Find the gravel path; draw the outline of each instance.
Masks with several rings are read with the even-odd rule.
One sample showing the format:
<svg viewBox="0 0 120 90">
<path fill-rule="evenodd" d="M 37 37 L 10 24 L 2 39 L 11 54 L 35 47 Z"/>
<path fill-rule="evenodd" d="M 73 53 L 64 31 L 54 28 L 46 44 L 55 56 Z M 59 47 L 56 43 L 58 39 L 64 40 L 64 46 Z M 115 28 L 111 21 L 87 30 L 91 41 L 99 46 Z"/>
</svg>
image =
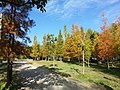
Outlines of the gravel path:
<svg viewBox="0 0 120 90">
<path fill-rule="evenodd" d="M 106 90 L 102 88 L 103 89 L 100 89 L 100 88 L 96 86 L 96 88 L 94 85 L 94 88 L 88 87 L 86 86 L 88 85 L 83 85 L 83 84 L 77 81 L 72 80 L 67 78 L 55 73 L 49 72 L 51 71 L 47 70 L 49 69 L 43 66 L 38 67 L 26 62 L 22 62 L 18 61 L 20 62 L 13 62 L 16 63 L 14 67 L 15 67 L 14 70 L 19 71 L 23 80 L 21 83 L 25 86 L 20 88 L 22 89 L 18 89 L 20 90 Z"/>
</svg>

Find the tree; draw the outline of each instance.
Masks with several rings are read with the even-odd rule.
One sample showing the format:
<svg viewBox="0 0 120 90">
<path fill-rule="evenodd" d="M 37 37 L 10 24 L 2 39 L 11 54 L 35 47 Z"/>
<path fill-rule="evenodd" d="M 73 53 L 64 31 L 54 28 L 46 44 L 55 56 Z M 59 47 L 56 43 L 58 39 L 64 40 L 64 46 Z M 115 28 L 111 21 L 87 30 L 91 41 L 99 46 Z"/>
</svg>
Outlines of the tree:
<svg viewBox="0 0 120 90">
<path fill-rule="evenodd" d="M 50 44 L 51 39 L 51 35 L 49 34 L 47 34 L 46 38 L 46 42 L 45 46 L 47 53 L 47 60 L 51 55 L 52 51 L 51 42 Z"/>
<path fill-rule="evenodd" d="M 34 35 L 34 39 L 32 47 L 32 51 L 31 56 L 35 59 L 33 60 L 37 60 L 37 59 L 40 55 L 40 45 L 37 41 L 37 37 L 35 36 Z"/>
<path fill-rule="evenodd" d="M 5 7 L 9 6 L 10 5 L 17 7 L 24 7 L 22 6 L 33 8 L 33 7 L 37 7 L 37 9 L 41 9 L 39 10 L 43 12 L 46 11 L 44 7 L 46 6 L 48 0 L 0 0 L 0 7 L 4 8 Z"/>
<path fill-rule="evenodd" d="M 63 50 L 63 46 L 64 42 L 63 37 L 60 29 L 58 36 L 58 38 L 56 44 L 56 55 L 59 59 L 60 56 L 62 59 L 64 51 Z"/>
<path fill-rule="evenodd" d="M 112 36 L 115 41 L 115 45 L 116 57 L 119 57 L 120 55 L 120 36 L 119 38 L 120 34 L 120 19 L 118 18 L 115 23 L 112 24 L 110 28 L 112 35 Z"/>
<path fill-rule="evenodd" d="M 67 26 L 65 24 L 64 29 L 64 39 L 65 37 L 64 42 L 64 58 L 68 58 L 70 61 L 71 55 L 70 56 L 71 51 L 71 37 L 70 39 L 71 36 L 69 32 L 67 30 Z"/>
<path fill-rule="evenodd" d="M 46 46 L 46 42 L 47 44 L 46 40 L 47 38 L 45 34 L 43 37 L 43 42 L 42 40 L 43 45 L 41 47 L 41 53 L 42 59 L 45 58 L 45 60 L 47 55 Z"/>
<path fill-rule="evenodd" d="M 96 49 L 98 42 L 99 36 L 98 32 L 94 31 L 92 34 L 91 38 L 92 44 L 92 48 L 91 46 L 92 52 L 92 54 L 91 54 L 93 58 L 97 58 L 97 49 Z"/>
<path fill-rule="evenodd" d="M 84 56 L 84 51 L 85 47 L 84 49 L 85 45 L 85 41 L 84 43 L 85 39 L 85 35 L 83 27 L 79 28 L 81 29 L 80 42 L 81 40 L 82 53 L 83 64 L 83 68 L 82 72 L 84 75 L 85 65 L 84 60 L 85 54 Z"/>
<path fill-rule="evenodd" d="M 81 51 L 82 53 L 82 48 L 81 48 L 77 45 L 81 43 L 80 39 L 81 31 L 79 27 L 78 29 L 78 25 L 74 25 L 73 23 L 71 33 L 72 33 L 71 38 L 71 55 L 74 59 L 75 58 L 77 57 L 80 62 Z"/>
<path fill-rule="evenodd" d="M 7 86 L 9 86 L 12 80 L 12 62 L 9 57 L 10 57 L 10 53 L 12 52 L 13 54 L 16 53 L 16 49 L 13 47 L 17 44 L 20 45 L 20 46 L 15 46 L 19 48 L 21 46 L 21 45 L 19 41 L 17 41 L 16 37 L 21 39 L 26 42 L 30 38 L 26 37 L 26 35 L 29 29 L 29 27 L 33 26 L 33 22 L 28 16 L 28 12 L 35 6 L 37 6 L 38 9 L 40 9 L 40 11 L 44 12 L 45 10 L 44 8 L 47 2 L 47 0 L 36 0 L 38 1 L 34 0 L 0 0 L 0 8 L 1 6 L 3 10 L 2 14 L 3 12 L 3 23 L 1 24 L 4 24 L 2 28 L 5 32 L 2 31 L 2 39 L 4 38 L 4 39 L 8 38 L 6 39 L 8 40 L 0 40 L 0 43 L 4 44 L 4 48 L 6 49 L 2 50 L 0 50 L 1 51 L 0 53 L 7 52 L 5 58 L 8 62 L 7 71 Z M 24 45 L 23 43 L 22 46 Z M 3 47 L 1 48 L 3 49 Z"/>
<path fill-rule="evenodd" d="M 103 14 L 103 26 L 100 28 L 104 31 L 102 32 L 101 33 L 99 37 L 98 44 L 98 52 L 99 50 L 98 54 L 99 58 L 101 58 L 103 60 L 107 60 L 107 66 L 109 70 L 110 66 L 109 63 L 111 59 L 115 56 L 115 43 L 110 31 L 107 26 L 107 24 L 106 20 L 104 16 L 104 12 Z"/>
<path fill-rule="evenodd" d="M 64 25 L 64 35 L 65 39 L 69 36 L 69 32 L 67 31 L 67 27 L 68 26 Z"/>
<path fill-rule="evenodd" d="M 66 58 L 70 59 L 71 57 L 71 40 L 70 36 L 65 39 L 64 50 L 64 58 Z"/>
<path fill-rule="evenodd" d="M 10 57 L 11 57 L 11 54 L 13 54 L 12 56 L 16 54 L 14 53 L 18 54 L 16 49 L 22 46 L 21 45 L 24 46 L 27 40 L 29 41 L 29 38 L 27 37 L 26 36 L 30 26 L 31 28 L 33 25 L 33 20 L 30 20 L 28 16 L 28 11 L 32 10 L 28 7 L 23 7 L 25 6 L 20 7 L 16 7 L 12 5 L 8 6 L 10 7 L 5 7 L 2 13 L 3 13 L 2 28 L 2 37 L 1 41 L 2 45 L 4 42 L 4 46 L 2 46 L 1 50 L 2 48 L 3 50 L 2 50 L 2 53 L 6 52 L 6 54 L 5 54 L 6 56 L 3 56 L 6 58 L 4 59 L 8 61 L 7 72 L 7 86 L 9 86 L 12 80 L 12 61 Z M 19 40 L 15 38 L 21 38 L 23 40 L 24 44 L 21 43 L 20 45 L 20 43 L 20 42 L 16 40 Z M 17 45 L 18 43 L 18 47 Z M 6 48 L 4 49 L 3 49 L 3 48 Z M 14 48 L 15 47 L 17 48 Z M 13 58 L 14 60 L 14 57 Z"/>
<path fill-rule="evenodd" d="M 91 67 L 89 66 L 90 62 L 89 64 L 90 60 L 90 59 L 92 51 L 92 41 L 91 43 L 92 30 L 90 29 L 88 29 L 86 33 L 85 40 L 84 39 L 85 46 L 84 44 L 85 55 L 85 59 L 86 59 L 88 63 L 88 67 Z"/>
<path fill-rule="evenodd" d="M 111 35 L 109 30 L 107 30 L 101 33 L 99 38 L 98 45 L 99 54 L 98 54 L 100 58 L 104 59 L 102 60 L 107 60 L 107 62 L 108 70 L 110 68 L 109 63 L 111 58 L 112 59 L 114 57 L 115 53 L 114 47 L 115 48 L 114 40 Z"/>
<path fill-rule="evenodd" d="M 44 45 L 42 45 L 41 48 L 41 53 L 42 61 L 45 57 L 45 60 L 47 55 L 45 54 L 47 53 L 46 49 Z"/>
</svg>

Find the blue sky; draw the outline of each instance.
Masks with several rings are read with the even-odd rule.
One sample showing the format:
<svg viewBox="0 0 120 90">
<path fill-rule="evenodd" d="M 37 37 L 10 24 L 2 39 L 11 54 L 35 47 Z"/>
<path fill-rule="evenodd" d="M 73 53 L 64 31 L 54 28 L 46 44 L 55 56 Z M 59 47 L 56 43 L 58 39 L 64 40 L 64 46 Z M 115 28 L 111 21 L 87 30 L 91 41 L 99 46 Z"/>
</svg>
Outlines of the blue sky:
<svg viewBox="0 0 120 90">
<path fill-rule="evenodd" d="M 93 29 L 91 30 L 95 30 L 99 32 L 100 32 L 101 20 L 102 20 L 101 15 L 102 11 L 104 10 L 106 16 L 109 24 L 115 21 L 115 20 L 119 15 L 120 17 L 120 0 L 50 0 L 47 4 L 46 8 L 46 12 L 45 13 L 41 13 L 40 11 L 35 8 L 34 7 L 32 12 L 30 12 L 30 18 L 34 20 L 36 22 L 36 26 L 35 26 L 29 30 L 31 31 L 28 34 L 28 35 L 33 42 L 33 38 L 35 34 L 36 35 L 38 39 L 38 40 L 42 45 L 42 39 L 44 34 L 49 34 L 47 33 L 55 34 L 56 37 L 60 29 L 61 30 L 63 31 L 64 25 L 67 25 L 68 30 L 70 31 L 72 24 L 78 24 L 79 26 L 83 26 L 86 31 L 89 28 Z M 28 44 L 31 45 L 32 43 Z"/>
</svg>

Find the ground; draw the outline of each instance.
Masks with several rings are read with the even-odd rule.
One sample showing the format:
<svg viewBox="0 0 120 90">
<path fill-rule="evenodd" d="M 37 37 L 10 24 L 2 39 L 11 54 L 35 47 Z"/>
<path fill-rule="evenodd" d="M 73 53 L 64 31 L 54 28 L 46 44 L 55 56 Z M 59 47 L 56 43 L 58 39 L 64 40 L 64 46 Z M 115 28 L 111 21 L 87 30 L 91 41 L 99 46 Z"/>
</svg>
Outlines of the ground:
<svg viewBox="0 0 120 90">
<path fill-rule="evenodd" d="M 51 61 L 34 61 L 30 60 L 26 61 L 27 60 L 20 61 L 14 61 L 13 68 L 13 84 L 10 88 L 10 90 L 119 90 L 120 86 L 120 69 L 118 68 L 108 70 L 103 67 L 99 67 L 98 65 L 94 64 L 89 68 L 85 67 L 85 73 L 83 76 L 82 71 L 82 66 L 80 65 L 73 64 L 60 61 L 57 61 L 56 60 L 54 68 L 52 65 L 53 62 Z M 1 89 L 4 88 L 6 79 L 6 64 L 2 64 L 1 66 L 0 64 L 0 90 L 7 90 L 5 89 Z"/>
<path fill-rule="evenodd" d="M 16 62 L 16 66 L 14 67 L 17 67 L 13 70 L 20 71 L 20 73 L 23 79 L 22 84 L 25 86 L 20 88 L 22 89 L 29 90 L 88 90 L 88 88 L 92 90 L 91 88 L 81 84 L 80 82 L 77 82 L 61 76 L 61 75 L 51 72 L 45 67 L 43 66 L 39 66 L 41 67 L 34 66 L 30 63 L 22 62 Z"/>
<path fill-rule="evenodd" d="M 34 65 L 33 63 L 27 62 L 19 62 L 17 61 L 14 67 L 15 67 L 14 69 L 15 71 L 19 71 L 21 75 L 22 79 L 23 78 L 21 83 L 23 84 L 23 88 L 22 86 L 19 90 L 21 89 L 26 90 L 106 90 L 106 88 L 101 86 L 102 87 L 95 85 L 91 85 L 91 86 L 86 84 L 79 81 L 78 81 L 68 78 L 67 74 L 65 75 L 63 75 L 59 73 L 54 72 L 54 68 L 53 70 L 51 70 L 47 67 L 41 64 L 42 65 L 38 64 L 40 65 Z"/>
</svg>

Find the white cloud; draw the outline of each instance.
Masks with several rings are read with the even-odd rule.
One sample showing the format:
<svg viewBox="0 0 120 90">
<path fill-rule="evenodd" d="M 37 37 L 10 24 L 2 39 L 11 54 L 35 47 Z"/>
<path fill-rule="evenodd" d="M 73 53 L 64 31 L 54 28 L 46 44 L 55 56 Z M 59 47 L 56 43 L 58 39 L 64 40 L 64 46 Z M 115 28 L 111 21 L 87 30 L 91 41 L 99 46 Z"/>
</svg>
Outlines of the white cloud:
<svg viewBox="0 0 120 90">
<path fill-rule="evenodd" d="M 108 5 L 109 4 L 113 4 L 119 2 L 120 2 L 120 0 L 107 0 Z"/>
<path fill-rule="evenodd" d="M 57 15 L 62 18 L 68 18 L 73 16 L 80 15 L 82 11 L 84 11 L 88 9 L 93 8 L 96 6 L 96 8 L 99 8 L 104 9 L 102 8 L 112 4 L 120 2 L 120 0 L 105 0 L 107 1 L 99 0 L 50 0 L 47 5 L 46 8 L 47 13 L 46 11 L 46 13 L 50 15 Z"/>
</svg>

